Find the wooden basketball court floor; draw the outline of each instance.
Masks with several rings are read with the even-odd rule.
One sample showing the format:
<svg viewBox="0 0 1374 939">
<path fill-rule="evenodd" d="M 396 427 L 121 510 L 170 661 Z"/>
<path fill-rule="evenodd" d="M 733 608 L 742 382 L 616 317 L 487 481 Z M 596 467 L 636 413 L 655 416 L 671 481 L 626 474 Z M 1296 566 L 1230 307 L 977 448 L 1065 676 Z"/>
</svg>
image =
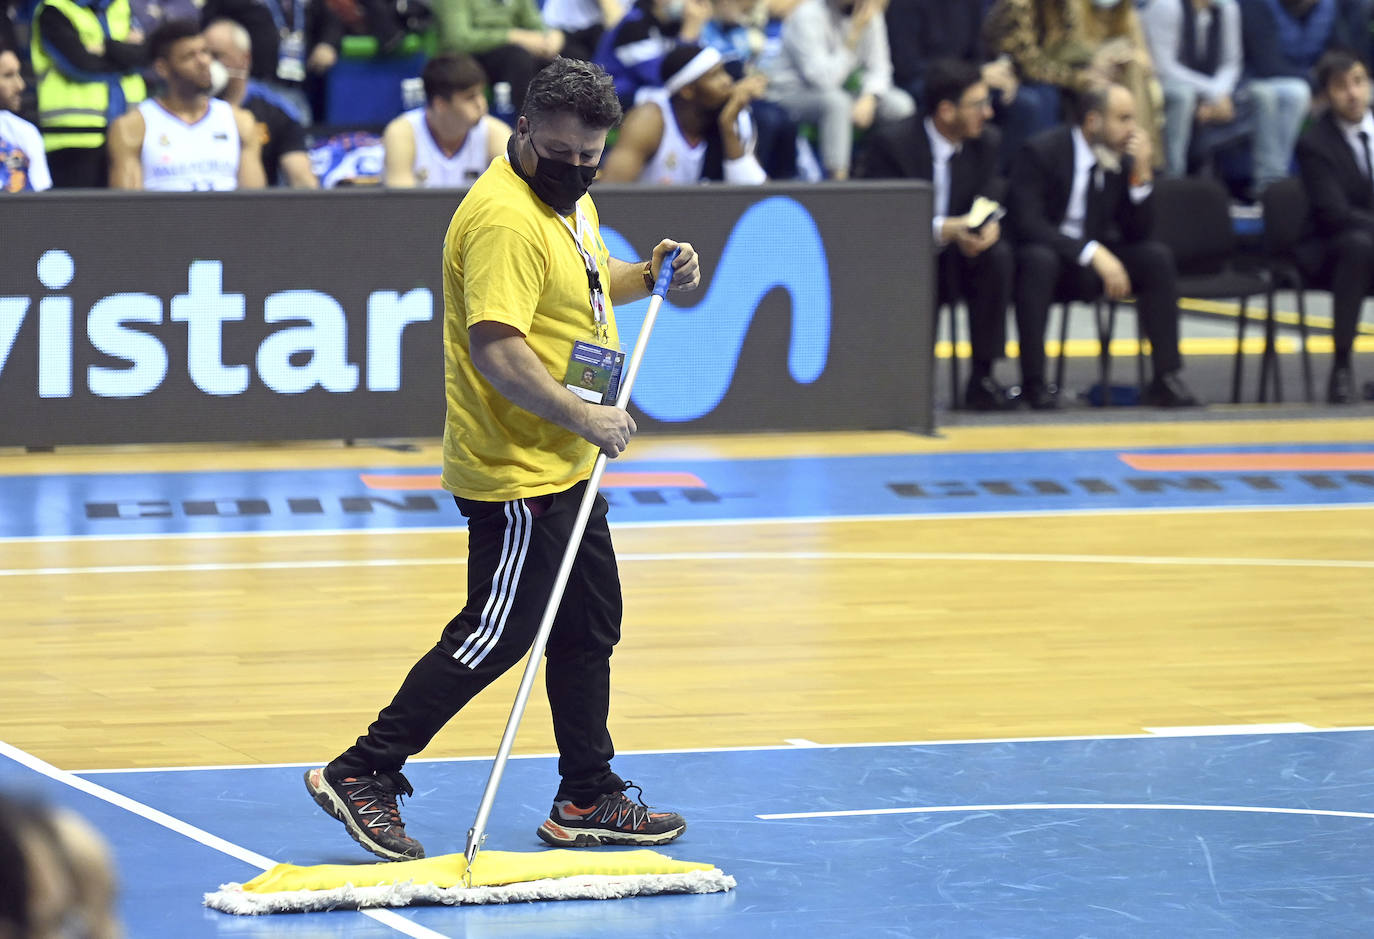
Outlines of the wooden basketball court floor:
<svg viewBox="0 0 1374 939">
<path fill-rule="evenodd" d="M 0 456 L 0 602 L 5 624 L 0 676 L 0 788 L 29 789 L 87 812 L 114 842 L 124 886 L 121 910 L 130 935 L 1160 935 L 1367 935 L 1374 920 L 1374 629 L 1374 420 L 1250 420 L 1242 410 L 1231 420 L 950 429 L 937 439 L 898 433 L 639 439 L 609 488 L 626 600 L 625 636 L 616 655 L 611 719 L 623 773 L 644 785 L 649 801 L 683 809 L 690 830 L 669 854 L 717 863 L 741 882 L 730 895 L 366 914 L 350 912 L 244 920 L 201 909 L 200 894 L 273 862 L 369 861 L 305 796 L 299 767 L 328 760 L 364 728 L 460 603 L 465 575 L 462 518 L 435 488 L 436 444 L 108 448 Z M 513 673 L 475 701 L 407 772 L 418 789 L 405 817 L 432 854 L 460 849 L 516 687 Z M 535 694 L 493 820 L 490 847 L 526 851 L 555 784 L 547 707 Z"/>
</svg>

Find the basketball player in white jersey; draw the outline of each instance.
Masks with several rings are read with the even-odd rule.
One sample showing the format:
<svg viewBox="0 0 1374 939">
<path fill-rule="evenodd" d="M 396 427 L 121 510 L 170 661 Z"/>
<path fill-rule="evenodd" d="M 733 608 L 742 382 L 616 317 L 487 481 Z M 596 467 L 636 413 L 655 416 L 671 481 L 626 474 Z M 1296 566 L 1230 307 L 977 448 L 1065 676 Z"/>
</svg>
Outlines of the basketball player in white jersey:
<svg viewBox="0 0 1374 939">
<path fill-rule="evenodd" d="M 212 58 L 197 22 L 171 19 L 157 28 L 147 42 L 152 65 L 163 86 L 161 93 L 122 115 L 110 126 L 109 143 L 111 188 L 162 191 L 217 191 L 265 187 L 266 180 L 261 158 L 261 139 L 251 114 L 209 94 L 213 86 L 210 65 Z"/>
<path fill-rule="evenodd" d="M 756 134 L 747 104 L 763 92 L 762 78 L 749 78 L 736 82 L 726 70 L 720 51 L 686 43 L 673 49 L 664 58 L 661 71 L 663 88 L 641 92 L 641 102 L 626 114 L 617 143 L 607 157 L 598 179 L 608 182 L 637 182 L 655 184 L 695 184 L 705 181 L 722 181 L 737 184 L 759 184 L 768 179 L 754 154 Z"/>
<path fill-rule="evenodd" d="M 426 63 L 421 75 L 426 101 L 426 106 L 407 111 L 390 122 L 384 132 L 385 163 L 384 184 L 393 188 L 466 188 L 479 177 L 496 157 L 504 154 L 511 132 L 510 126 L 487 113 L 486 75 L 478 61 L 466 55 L 440 55 Z"/>
</svg>

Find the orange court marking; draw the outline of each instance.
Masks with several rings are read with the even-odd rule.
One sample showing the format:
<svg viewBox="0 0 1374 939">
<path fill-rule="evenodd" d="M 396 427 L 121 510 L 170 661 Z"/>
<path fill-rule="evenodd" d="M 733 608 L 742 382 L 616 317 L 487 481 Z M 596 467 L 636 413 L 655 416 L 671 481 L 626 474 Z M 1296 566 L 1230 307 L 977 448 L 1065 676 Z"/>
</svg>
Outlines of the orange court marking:
<svg viewBox="0 0 1374 939">
<path fill-rule="evenodd" d="M 706 488 L 706 483 L 695 474 L 684 472 L 605 472 L 600 488 Z M 382 491 L 433 491 L 442 489 L 439 474 L 361 474 L 361 482 L 370 489 Z"/>
<path fill-rule="evenodd" d="M 1374 470 L 1374 452 L 1241 453 L 1217 454 L 1120 454 L 1120 459 L 1133 469 L 1144 471 L 1182 471 L 1205 472 L 1248 471 L 1355 471 Z"/>
</svg>

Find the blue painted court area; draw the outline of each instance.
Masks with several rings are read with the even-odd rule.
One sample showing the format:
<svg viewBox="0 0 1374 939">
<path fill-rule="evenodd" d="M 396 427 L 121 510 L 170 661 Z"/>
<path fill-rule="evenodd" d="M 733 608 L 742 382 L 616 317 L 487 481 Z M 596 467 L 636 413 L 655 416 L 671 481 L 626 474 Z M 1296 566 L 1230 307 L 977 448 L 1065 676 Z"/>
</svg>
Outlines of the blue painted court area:
<svg viewBox="0 0 1374 939">
<path fill-rule="evenodd" d="M 614 463 L 605 488 L 617 524 L 671 524 L 759 519 L 925 516 L 965 514 L 1146 510 L 1374 504 L 1374 444 L 1330 444 L 1305 446 L 952 453 L 742 460 L 628 461 Z M 438 472 L 380 466 L 368 469 L 272 470 L 201 473 L 39 475 L 5 477 L 0 488 L 0 538 L 351 530 L 455 527 L 462 522 L 448 495 L 437 487 Z"/>
<path fill-rule="evenodd" d="M 734 893 L 469 908 L 410 908 L 397 913 L 441 936 L 1023 936 L 1368 936 L 1374 917 L 1374 730 L 1210 736 L 1161 736 L 623 754 L 616 769 L 645 784 L 652 799 L 685 812 L 690 829 L 668 854 L 713 862 L 740 881 Z M 0 789 L 32 789 L 84 813 L 114 841 L 124 886 L 122 913 L 130 936 L 231 936 L 391 937 L 401 932 L 355 911 L 239 919 L 201 907 L 202 892 L 255 874 L 253 866 L 97 797 L 6 759 L 0 761 Z M 369 860 L 305 795 L 298 766 L 85 773 L 81 778 L 187 823 L 202 833 L 274 860 L 308 864 Z M 408 828 L 435 854 L 460 851 L 488 769 L 487 761 L 415 761 L 406 769 L 417 793 L 406 805 Z M 533 831 L 548 806 L 556 776 L 553 758 L 531 757 L 512 761 L 495 805 L 488 848 L 539 851 Z"/>
</svg>

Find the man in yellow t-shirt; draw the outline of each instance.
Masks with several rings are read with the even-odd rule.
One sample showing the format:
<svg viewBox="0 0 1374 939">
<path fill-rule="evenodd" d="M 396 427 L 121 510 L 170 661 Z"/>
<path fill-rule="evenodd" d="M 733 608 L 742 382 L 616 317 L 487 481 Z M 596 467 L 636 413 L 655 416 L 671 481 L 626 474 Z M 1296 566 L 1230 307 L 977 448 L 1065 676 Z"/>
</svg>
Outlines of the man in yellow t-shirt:
<svg viewBox="0 0 1374 939">
<path fill-rule="evenodd" d="M 468 600 L 362 738 L 328 765 L 306 771 L 306 784 L 315 800 L 366 849 L 387 860 L 423 857 L 423 848 L 403 828 L 396 797 L 414 791 L 400 770 L 475 694 L 525 656 L 533 640 L 599 449 L 613 459 L 625 450 L 636 428 L 628 413 L 590 398 L 585 373 L 612 373 L 619 345 L 612 305 L 645 297 L 667 256 L 680 248 L 670 284 L 680 290 L 699 284 L 698 258 L 690 244 L 663 239 L 649 260 L 631 263 L 611 258 L 600 235 L 598 211 L 587 193 L 604 149 L 607 131 L 622 118 L 612 80 L 597 65 L 559 58 L 532 80 L 506 155 L 495 159 L 459 205 L 444 246 L 446 418 L 443 481 L 469 522 Z M 561 848 L 607 844 L 655 845 L 670 842 L 686 829 L 677 813 L 655 811 L 625 795 L 630 786 L 610 769 L 614 748 L 607 728 L 611 652 L 620 635 L 621 593 L 604 498 L 597 495 L 547 647 L 546 684 L 559 752 L 560 785 L 538 835 Z"/>
</svg>

